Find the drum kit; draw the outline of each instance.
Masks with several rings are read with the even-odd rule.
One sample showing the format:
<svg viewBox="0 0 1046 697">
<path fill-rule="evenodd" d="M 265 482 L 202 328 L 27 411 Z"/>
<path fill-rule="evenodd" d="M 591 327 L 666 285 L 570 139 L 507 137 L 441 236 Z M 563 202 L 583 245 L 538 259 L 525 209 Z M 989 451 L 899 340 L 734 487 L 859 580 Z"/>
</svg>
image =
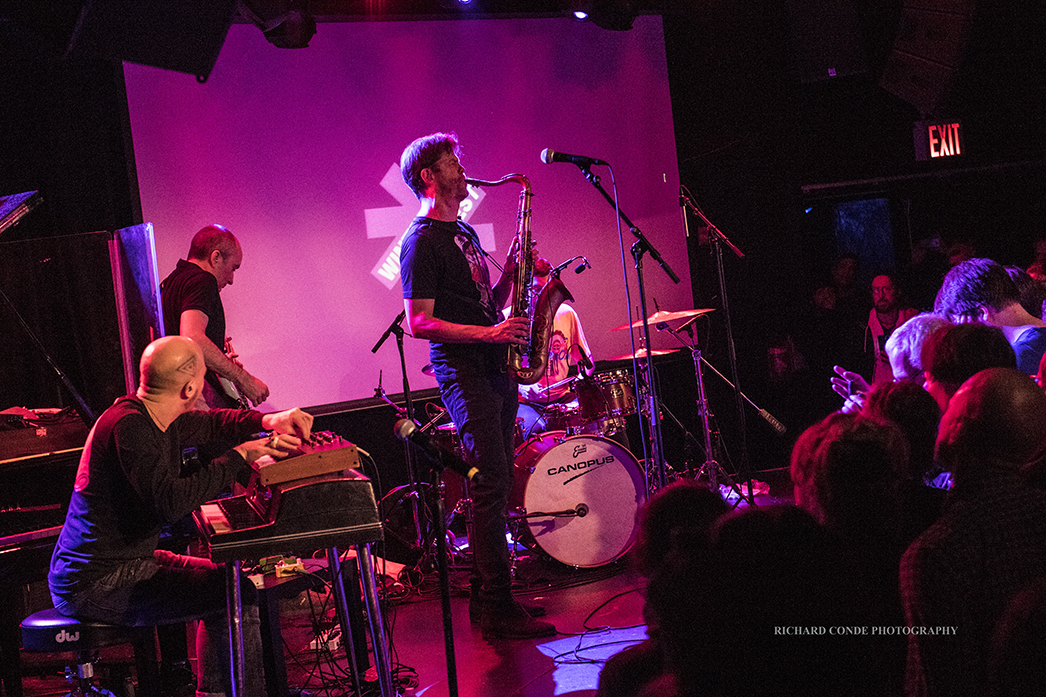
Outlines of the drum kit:
<svg viewBox="0 0 1046 697">
<path fill-rule="evenodd" d="M 640 412 L 631 370 L 613 370 L 590 375 L 581 374 L 531 391 L 531 399 L 520 402 L 516 420 L 515 478 L 509 501 L 509 520 L 517 542 L 536 547 L 556 561 L 575 567 L 599 567 L 621 558 L 631 547 L 638 531 L 636 513 L 649 494 L 643 465 L 626 446 L 627 418 Z M 448 522 L 460 516 L 465 522 L 466 535 L 471 536 L 471 505 L 467 482 L 458 476 L 443 477 L 440 485 Z M 435 427 L 431 421 L 426 431 L 447 450 L 463 455 L 455 424 L 449 422 Z M 688 310 L 674 313 L 658 312 L 649 319 L 653 323 L 685 319 L 691 321 L 712 310 Z M 547 404 L 540 401 L 543 394 L 569 383 L 568 400 Z M 635 358 L 642 360 L 674 351 L 640 349 Z M 632 354 L 612 360 L 632 359 Z"/>
<path fill-rule="evenodd" d="M 525 545 L 532 544 L 557 561 L 576 567 L 597 567 L 619 559 L 630 548 L 636 534 L 636 512 L 646 497 L 644 473 L 640 463 L 625 446 L 610 439 L 624 431 L 627 417 L 638 413 L 630 372 L 612 371 L 588 377 L 571 377 L 577 399 L 570 402 L 546 405 L 521 401 L 517 415 L 514 483 L 509 502 L 509 516 L 514 538 Z M 471 536 L 471 505 L 467 481 L 454 475 L 441 478 L 442 495 L 448 519 L 463 518 L 467 536 Z M 463 455 L 455 424 L 447 423 L 428 429 L 442 448 Z"/>
<path fill-rule="evenodd" d="M 632 546 L 638 531 L 637 512 L 654 484 L 644 466 L 627 447 L 627 418 L 639 414 L 649 420 L 648 391 L 642 382 L 637 391 L 631 370 L 617 369 L 589 375 L 583 373 L 533 390 L 518 406 L 515 433 L 514 484 L 509 500 L 509 522 L 514 538 L 525 546 L 535 547 L 557 561 L 573 567 L 599 567 L 621 558 Z M 379 505 L 389 538 L 423 554 L 433 540 L 435 516 L 442 507 L 448 528 L 454 520 L 464 520 L 466 538 L 472 539 L 471 502 L 468 483 L 463 477 L 441 475 L 436 485 L 415 483 L 391 490 Z M 699 411 L 704 425 L 706 460 L 694 479 L 706 474 L 712 487 L 725 479 L 736 491 L 737 485 L 712 457 L 713 447 L 700 365 L 704 364 L 733 386 L 701 357 L 694 341 L 686 342 L 680 334 L 710 308 L 673 312 L 658 311 L 646 321 L 675 335 L 694 355 Z M 429 422 L 418 428 L 446 451 L 465 457 L 456 428 L 443 408 L 430 404 Z M 677 350 L 640 350 L 635 353 L 610 359 L 646 362 L 650 357 L 673 353 Z M 541 401 L 552 389 L 569 386 L 566 396 L 551 404 Z M 463 551 L 460 539 L 449 533 L 451 558 Z M 633 329 L 643 321 L 614 328 Z M 430 365 L 422 371 L 432 376 Z"/>
</svg>

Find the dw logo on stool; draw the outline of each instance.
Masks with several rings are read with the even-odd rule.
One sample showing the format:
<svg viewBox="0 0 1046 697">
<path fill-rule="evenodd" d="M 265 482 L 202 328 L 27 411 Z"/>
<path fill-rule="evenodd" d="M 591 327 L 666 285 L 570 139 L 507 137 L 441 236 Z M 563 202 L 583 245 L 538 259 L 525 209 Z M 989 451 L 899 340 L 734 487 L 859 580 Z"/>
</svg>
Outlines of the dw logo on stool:
<svg viewBox="0 0 1046 697">
<path fill-rule="evenodd" d="M 55 641 L 58 643 L 68 642 L 70 643 L 79 641 L 80 633 L 76 632 L 71 634 L 62 629 L 55 637 Z"/>
</svg>

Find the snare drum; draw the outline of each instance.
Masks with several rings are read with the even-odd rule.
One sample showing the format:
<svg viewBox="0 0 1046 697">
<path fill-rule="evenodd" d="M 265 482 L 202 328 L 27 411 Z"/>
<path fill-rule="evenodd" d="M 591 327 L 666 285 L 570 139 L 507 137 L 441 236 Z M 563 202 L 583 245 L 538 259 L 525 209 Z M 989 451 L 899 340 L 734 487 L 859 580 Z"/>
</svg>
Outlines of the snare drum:
<svg viewBox="0 0 1046 697">
<path fill-rule="evenodd" d="M 527 531 L 539 548 L 557 561 L 576 567 L 598 567 L 620 558 L 633 544 L 637 532 L 636 513 L 644 498 L 644 482 L 642 470 L 630 452 L 615 442 L 596 436 L 569 436 L 561 431 L 545 433 L 529 441 L 515 459 L 515 481 L 510 501 L 510 510 L 514 507 L 526 514 Z"/>
<path fill-rule="evenodd" d="M 626 425 L 625 417 L 635 414 L 637 410 L 633 387 L 632 374 L 625 370 L 619 370 L 595 375 L 591 378 L 577 381 L 575 388 L 577 392 L 581 416 L 587 423 L 598 424 L 597 431 L 603 435 L 609 435 L 625 429 Z"/>
<path fill-rule="evenodd" d="M 545 408 L 544 417 L 548 431 L 564 431 L 571 435 L 580 434 L 587 422 L 582 418 L 578 404 L 574 402 L 565 404 L 552 404 Z"/>
</svg>

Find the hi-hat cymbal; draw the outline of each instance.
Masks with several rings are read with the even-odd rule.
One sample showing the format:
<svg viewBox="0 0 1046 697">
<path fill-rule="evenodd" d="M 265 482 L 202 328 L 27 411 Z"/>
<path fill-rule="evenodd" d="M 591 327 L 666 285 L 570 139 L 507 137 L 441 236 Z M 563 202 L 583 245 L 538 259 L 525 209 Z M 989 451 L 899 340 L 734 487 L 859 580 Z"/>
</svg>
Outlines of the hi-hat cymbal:
<svg viewBox="0 0 1046 697">
<path fill-rule="evenodd" d="M 670 354 L 678 350 L 678 349 L 665 350 L 653 349 L 649 354 L 655 356 Z M 644 347 L 636 351 L 634 357 L 641 360 L 647 358 L 648 352 Z M 633 354 L 627 354 L 614 357 L 608 360 L 616 361 L 617 360 L 630 360 L 633 358 Z"/>
<path fill-rule="evenodd" d="M 714 311 L 713 307 L 706 309 L 701 309 L 685 310 L 673 312 L 657 311 L 646 320 L 647 324 L 654 325 L 660 322 L 668 322 L 681 319 L 691 318 L 695 318 Z M 630 325 L 626 324 L 615 328 L 612 331 L 637 328 L 643 326 L 644 320 L 638 320 Z"/>
</svg>

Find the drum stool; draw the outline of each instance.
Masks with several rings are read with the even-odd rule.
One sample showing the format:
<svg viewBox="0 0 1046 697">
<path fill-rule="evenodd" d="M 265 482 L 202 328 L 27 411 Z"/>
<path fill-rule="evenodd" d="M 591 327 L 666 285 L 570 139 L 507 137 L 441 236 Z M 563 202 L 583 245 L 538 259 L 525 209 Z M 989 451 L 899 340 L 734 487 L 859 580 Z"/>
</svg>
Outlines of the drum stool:
<svg viewBox="0 0 1046 697">
<path fill-rule="evenodd" d="M 138 678 L 137 694 L 148 697 L 161 694 L 158 670 L 155 630 L 155 626 L 129 627 L 79 620 L 65 616 L 52 608 L 34 613 L 21 622 L 22 646 L 25 651 L 47 653 L 75 651 L 77 655 L 76 687 L 66 697 L 85 697 L 89 695 L 107 695 L 112 694 L 92 684 L 94 655 L 99 648 L 123 644 L 133 644 Z"/>
</svg>

